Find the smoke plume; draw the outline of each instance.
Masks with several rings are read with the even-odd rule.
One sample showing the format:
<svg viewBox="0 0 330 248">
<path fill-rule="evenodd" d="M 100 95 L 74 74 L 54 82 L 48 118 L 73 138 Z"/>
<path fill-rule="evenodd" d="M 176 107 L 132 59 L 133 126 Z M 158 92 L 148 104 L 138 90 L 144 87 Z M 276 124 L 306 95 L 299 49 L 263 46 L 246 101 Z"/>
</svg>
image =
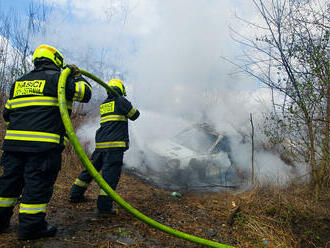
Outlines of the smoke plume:
<svg viewBox="0 0 330 248">
<path fill-rule="evenodd" d="M 228 25 L 235 25 L 235 12 L 247 18 L 253 18 L 256 12 L 246 1 L 189 0 L 173 1 L 150 0 L 122 1 L 94 1 L 92 6 L 81 0 L 64 1 L 45 1 L 56 8 L 44 26 L 46 33 L 34 40 L 35 44 L 46 43 L 59 47 L 66 56 L 68 63 L 74 63 L 88 70 L 107 81 L 116 74 L 120 73 L 128 88 L 128 98 L 141 113 L 141 117 L 130 125 L 131 148 L 125 155 L 126 166 L 140 167 L 140 152 L 145 151 L 147 146 L 156 140 L 171 138 L 182 129 L 194 123 L 206 122 L 215 126 L 218 131 L 232 137 L 232 147 L 235 163 L 242 168 L 250 168 L 251 162 L 250 127 L 249 114 L 253 114 L 256 130 L 256 139 L 262 143 L 266 140 L 262 133 L 262 113 L 268 112 L 270 104 L 270 94 L 264 89 L 258 88 L 256 82 L 244 76 L 231 75 L 233 68 L 220 57 L 226 57 L 233 60 L 242 48 L 231 39 Z M 264 178 L 287 178 L 291 171 L 278 156 L 270 151 L 257 150 L 256 161 L 258 174 Z M 99 127 L 99 118 L 95 115 L 76 132 L 82 142 L 88 144 L 89 153 L 93 151 L 95 130 Z M 92 106 L 86 107 L 91 111 L 98 112 L 98 106 L 105 96 L 99 87 L 93 94 Z M 249 27 L 236 27 L 241 31 Z"/>
</svg>

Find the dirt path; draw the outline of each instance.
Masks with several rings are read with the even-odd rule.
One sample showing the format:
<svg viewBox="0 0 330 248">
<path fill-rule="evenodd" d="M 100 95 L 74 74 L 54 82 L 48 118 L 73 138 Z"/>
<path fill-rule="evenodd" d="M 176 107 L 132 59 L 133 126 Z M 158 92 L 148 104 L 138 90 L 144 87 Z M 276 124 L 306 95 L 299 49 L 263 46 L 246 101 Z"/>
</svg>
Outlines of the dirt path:
<svg viewBox="0 0 330 248">
<path fill-rule="evenodd" d="M 20 241 L 16 240 L 17 216 L 12 219 L 10 232 L 0 236 L 0 247 L 46 247 L 50 248 L 57 247 L 202 247 L 161 232 L 147 225 L 135 218 L 124 210 L 120 208 L 120 214 L 111 218 L 99 218 L 95 213 L 96 200 L 98 187 L 93 183 L 87 192 L 87 197 L 91 199 L 88 203 L 73 204 L 68 202 L 67 194 L 74 177 L 61 173 L 55 186 L 54 196 L 48 207 L 47 218 L 49 222 L 58 226 L 58 232 L 56 237 L 31 241 Z M 148 185 L 131 175 L 123 174 L 117 192 L 130 204 L 146 215 L 165 225 L 204 238 L 233 245 L 237 242 L 230 235 L 231 230 L 226 224 L 232 208 L 230 195 L 218 193 L 186 193 L 180 198 L 170 196 L 170 192 Z"/>
<path fill-rule="evenodd" d="M 199 237 L 234 246 L 238 248 L 288 247 L 303 248 L 327 247 L 330 243 L 329 235 L 330 230 L 329 209 L 326 200 L 322 206 L 307 202 L 306 194 L 293 195 L 293 192 L 278 192 L 267 189 L 259 189 L 255 192 L 241 194 L 221 193 L 210 193 L 182 192 L 182 197 L 171 197 L 171 192 L 154 187 L 135 177 L 124 173 L 120 181 L 117 191 L 127 202 L 147 216 L 161 223 L 176 229 Z M 54 188 L 54 195 L 48 207 L 47 218 L 50 223 L 58 226 L 58 232 L 56 237 L 29 241 L 18 241 L 16 237 L 17 221 L 17 208 L 11 223 L 10 232 L 0 235 L 0 247 L 51 248 L 59 247 L 80 248 L 95 247 L 99 248 L 120 247 L 156 248 L 163 247 L 175 248 L 182 247 L 201 247 L 203 246 L 174 237 L 155 229 L 140 221 L 121 208 L 119 215 L 111 218 L 99 218 L 95 213 L 97 195 L 99 190 L 96 184 L 92 183 L 87 192 L 87 197 L 91 199 L 86 203 L 74 204 L 68 202 L 68 192 L 78 172 L 73 170 L 68 172 L 64 169 L 60 174 Z M 233 219 L 233 201 L 241 208 Z M 293 205 L 294 201 L 300 205 Z M 306 202 L 302 205 L 298 202 Z"/>
</svg>

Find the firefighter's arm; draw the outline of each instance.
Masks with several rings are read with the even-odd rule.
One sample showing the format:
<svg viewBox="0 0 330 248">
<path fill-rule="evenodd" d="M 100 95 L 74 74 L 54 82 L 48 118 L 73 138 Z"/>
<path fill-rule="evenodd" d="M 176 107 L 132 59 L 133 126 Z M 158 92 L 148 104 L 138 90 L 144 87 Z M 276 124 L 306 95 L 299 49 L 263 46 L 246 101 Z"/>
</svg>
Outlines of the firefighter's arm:
<svg viewBox="0 0 330 248">
<path fill-rule="evenodd" d="M 127 115 L 128 118 L 133 121 L 137 119 L 139 117 L 140 113 L 138 110 L 138 109 L 132 107 L 128 114 Z"/>
<path fill-rule="evenodd" d="M 127 116 L 130 120 L 134 121 L 135 120 L 139 117 L 140 113 L 138 110 L 139 109 L 134 108 L 132 105 L 126 98 L 122 97 L 120 103 L 121 101 L 121 108 L 125 116 Z"/>
<path fill-rule="evenodd" d="M 12 100 L 11 100 L 12 98 L 15 86 L 15 85 L 14 83 L 11 87 L 8 100 L 7 101 L 4 107 L 3 112 L 3 118 L 7 126 L 10 122 L 10 115 L 12 111 Z"/>
<path fill-rule="evenodd" d="M 73 78 L 69 76 L 67 82 L 67 89 L 68 87 L 67 94 L 67 98 L 74 101 L 84 102 L 88 102 L 90 100 L 92 92 L 92 88 L 90 84 L 81 76 L 74 78 Z"/>
<path fill-rule="evenodd" d="M 10 121 L 10 118 L 9 117 L 12 110 L 11 109 L 11 105 L 10 100 L 8 100 L 5 105 L 4 109 L 3 110 L 3 118 L 6 124 L 8 125 Z"/>
</svg>

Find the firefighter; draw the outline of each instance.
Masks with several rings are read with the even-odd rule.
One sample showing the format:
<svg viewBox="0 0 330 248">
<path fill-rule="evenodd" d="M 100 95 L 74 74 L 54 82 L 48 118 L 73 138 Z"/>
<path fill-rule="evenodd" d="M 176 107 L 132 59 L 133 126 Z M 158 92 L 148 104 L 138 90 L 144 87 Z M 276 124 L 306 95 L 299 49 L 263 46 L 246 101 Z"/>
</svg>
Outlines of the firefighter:
<svg viewBox="0 0 330 248">
<path fill-rule="evenodd" d="M 97 171 L 102 170 L 102 176 L 114 191 L 115 190 L 119 181 L 122 169 L 124 152 L 129 148 L 128 119 L 134 121 L 139 117 L 140 113 L 124 96 L 126 96 L 126 91 L 123 82 L 118 79 L 113 79 L 109 81 L 108 85 L 118 92 L 119 96 L 114 96 L 109 92 L 106 100 L 100 105 L 100 113 L 101 117 L 100 122 L 100 128 L 96 131 L 96 135 L 95 139 L 96 143 L 96 147 L 92 155 L 91 159 L 94 166 Z M 71 188 L 69 197 L 71 202 L 75 203 L 87 201 L 84 194 L 92 178 L 87 170 L 83 170 L 78 176 Z M 117 210 L 113 208 L 113 201 L 101 188 L 100 191 L 97 202 L 97 213 L 100 215 L 105 216 L 117 214 Z"/>
<path fill-rule="evenodd" d="M 54 184 L 61 166 L 61 154 L 68 139 L 65 135 L 65 129 L 60 115 L 57 91 L 59 77 L 62 69 L 65 65 L 63 55 L 54 47 L 47 45 L 40 45 L 34 52 L 32 60 L 35 68 L 30 72 L 24 75 L 12 84 L 8 100 L 3 111 L 3 118 L 7 124 L 7 128 L 2 148 L 3 152 L 1 162 L 3 173 L 0 179 L 0 233 L 4 232 L 9 226 L 14 207 L 19 198 L 19 212 L 18 239 L 23 240 L 55 236 L 57 228 L 47 223 L 45 219 L 47 205 L 51 198 Z M 72 110 L 72 101 L 88 102 L 91 97 L 91 85 L 82 77 L 78 68 L 74 65 L 68 65 L 72 72 L 67 79 L 66 88 L 66 95 L 69 110 Z"/>
</svg>

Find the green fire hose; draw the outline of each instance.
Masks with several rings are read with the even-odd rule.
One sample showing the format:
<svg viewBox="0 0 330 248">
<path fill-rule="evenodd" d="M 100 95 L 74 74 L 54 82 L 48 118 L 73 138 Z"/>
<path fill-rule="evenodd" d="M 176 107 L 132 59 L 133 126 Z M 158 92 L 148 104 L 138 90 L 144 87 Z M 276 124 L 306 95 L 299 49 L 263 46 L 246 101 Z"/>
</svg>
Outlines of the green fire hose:
<svg viewBox="0 0 330 248">
<path fill-rule="evenodd" d="M 69 116 L 67 106 L 65 94 L 66 81 L 68 76 L 71 72 L 70 67 L 63 70 L 59 79 L 58 90 L 59 106 L 62 119 L 64 125 L 68 136 L 73 146 L 84 166 L 100 187 L 116 202 L 123 208 L 140 220 L 155 228 L 167 233 L 186 240 L 204 245 L 211 247 L 224 248 L 234 248 L 234 247 L 222 244 L 194 236 L 174 229 L 164 225 L 148 217 L 141 213 L 126 202 L 111 188 L 93 166 L 85 152 L 80 144 L 73 127 Z M 116 92 L 100 79 L 88 72 L 84 70 L 80 69 L 82 74 L 93 80 L 101 85 L 106 88 L 107 91 L 111 91 L 114 95 L 118 93 Z"/>
</svg>

